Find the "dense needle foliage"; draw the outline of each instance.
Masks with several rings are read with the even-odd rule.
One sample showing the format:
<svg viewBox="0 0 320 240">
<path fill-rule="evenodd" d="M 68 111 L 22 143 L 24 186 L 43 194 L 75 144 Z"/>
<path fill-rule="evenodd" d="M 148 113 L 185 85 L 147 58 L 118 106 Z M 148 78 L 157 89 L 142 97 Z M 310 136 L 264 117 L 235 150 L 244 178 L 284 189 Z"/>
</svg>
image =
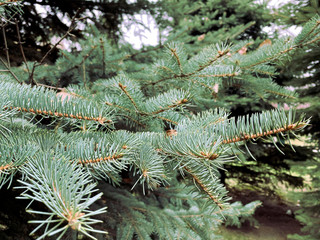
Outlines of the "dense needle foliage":
<svg viewBox="0 0 320 240">
<path fill-rule="evenodd" d="M 246 144 L 262 138 L 276 146 L 286 139 L 290 142 L 290 135 L 308 125 L 308 119 L 296 114 L 294 108 L 287 111 L 281 109 L 259 112 L 234 118 L 228 110 L 219 105 L 218 95 L 231 85 L 235 85 L 253 99 L 269 101 L 276 98 L 294 98 L 296 94 L 276 84 L 272 78 L 276 73 L 276 66 L 298 49 L 319 42 L 320 36 L 318 24 L 320 17 L 315 16 L 295 39 L 281 39 L 243 53 L 243 48 L 249 45 L 249 40 L 222 41 L 202 47 L 197 46 L 198 51 L 192 51 L 192 42 L 181 42 L 177 33 L 173 34 L 159 48 L 132 54 L 126 46 L 115 47 L 106 36 L 93 26 L 87 29 L 79 41 L 81 52 L 61 51 L 54 65 L 43 65 L 45 56 L 37 62 L 26 62 L 19 68 L 11 68 L 7 58 L 1 58 L 0 105 L 1 136 L 0 141 L 0 186 L 9 188 L 14 180 L 18 182 L 15 188 L 21 190 L 20 198 L 32 200 L 26 211 L 33 214 L 36 227 L 31 233 L 34 238 L 77 239 L 77 235 L 95 239 L 213 239 L 217 237 L 215 230 L 223 222 L 236 225 L 250 217 L 260 202 L 253 202 L 245 206 L 238 203 L 230 204 L 226 187 L 219 181 L 226 162 L 245 160 L 244 154 L 252 155 Z M 43 203 L 44 209 L 40 210 L 32 208 L 35 202 Z M 77 19 L 73 17 L 67 33 L 71 32 Z"/>
</svg>

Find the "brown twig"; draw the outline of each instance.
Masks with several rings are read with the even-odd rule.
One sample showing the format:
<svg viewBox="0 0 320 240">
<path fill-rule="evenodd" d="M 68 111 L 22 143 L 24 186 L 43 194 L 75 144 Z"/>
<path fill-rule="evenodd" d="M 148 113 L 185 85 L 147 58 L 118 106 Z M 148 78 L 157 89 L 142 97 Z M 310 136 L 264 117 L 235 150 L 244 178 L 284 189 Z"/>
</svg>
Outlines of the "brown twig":
<svg viewBox="0 0 320 240">
<path fill-rule="evenodd" d="M 44 84 L 38 83 L 38 86 L 40 86 L 51 89 L 55 90 L 64 91 L 65 89 L 66 88 L 61 88 L 57 87 Z"/>
<path fill-rule="evenodd" d="M 122 106 L 108 102 L 105 102 L 106 105 L 114 107 L 119 108 L 123 110 L 128 112 L 132 112 L 132 110 Z"/>
<path fill-rule="evenodd" d="M 64 39 L 75 29 L 76 25 L 75 26 L 76 18 L 76 17 L 80 11 L 80 9 L 78 9 L 76 13 L 71 20 L 71 23 L 67 31 L 59 40 L 50 50 L 46 52 L 46 53 L 39 62 L 35 62 L 33 65 L 32 69 L 29 75 L 29 80 L 32 86 L 33 85 L 37 85 L 37 83 L 34 79 L 34 74 L 35 70 L 38 66 L 42 65 L 44 61 L 48 56 L 61 42 Z"/>
<path fill-rule="evenodd" d="M 9 49 L 7 43 L 6 35 L 5 30 L 5 25 L 3 25 L 2 28 L 3 37 L 4 41 L 5 49 L 7 60 L 8 67 L 10 68 L 10 64 Z"/>
<path fill-rule="evenodd" d="M 19 43 L 21 53 L 23 58 L 23 60 L 26 66 L 27 70 L 30 76 L 30 70 L 25 56 L 21 40 L 20 31 L 17 19 L 15 19 L 16 28 L 18 40 L 18 45 Z"/>
<path fill-rule="evenodd" d="M 132 103 L 135 108 L 137 112 L 141 112 L 140 111 L 137 106 L 134 100 L 131 96 L 126 89 L 126 86 L 120 83 L 119 84 L 120 89 L 126 94 L 126 95 Z"/>
<path fill-rule="evenodd" d="M 83 64 L 86 60 L 91 54 L 97 46 L 96 45 L 92 46 L 90 51 L 85 55 L 80 63 L 70 68 L 63 72 L 66 73 L 72 70 L 77 68 L 82 65 L 83 67 Z"/>
<path fill-rule="evenodd" d="M 55 117 L 60 117 L 76 119 L 82 120 L 95 121 L 101 123 L 99 124 L 103 124 L 108 123 L 108 124 L 112 123 L 112 120 L 99 116 L 100 117 L 92 117 L 84 116 L 77 114 L 74 115 L 72 114 L 58 112 L 54 112 L 50 110 L 40 110 L 31 108 L 17 107 L 6 107 L 3 109 L 14 109 L 21 112 L 25 112 L 39 115 L 43 115 Z"/>
<path fill-rule="evenodd" d="M 169 110 L 183 104 L 188 102 L 188 100 L 186 99 L 182 99 L 184 100 L 181 100 L 174 104 L 168 106 L 164 108 L 162 108 L 158 110 L 151 113 L 149 114 L 158 114 L 165 111 Z"/>
<path fill-rule="evenodd" d="M 285 97 L 292 99 L 298 99 L 296 97 L 288 95 L 278 92 L 266 89 L 266 90 L 263 91 L 267 92 L 272 93 L 272 94 L 280 96 Z"/>
<path fill-rule="evenodd" d="M 199 77 L 203 78 L 212 77 L 233 77 L 239 75 L 239 73 L 237 72 L 232 72 L 234 73 L 217 74 L 205 74 L 195 75 L 192 77 Z"/>
<path fill-rule="evenodd" d="M 149 116 L 151 117 L 160 119 L 167 122 L 170 122 L 174 124 L 178 124 L 178 123 L 174 121 L 160 116 L 156 116 L 155 114 L 157 114 L 156 112 L 152 113 L 140 112 L 134 112 L 137 114 L 145 116 Z M 114 104 L 107 102 L 105 102 L 106 105 L 118 108 L 125 111 L 129 112 L 133 112 L 132 110 L 122 106 Z M 133 121 L 139 125 L 143 127 L 146 127 L 146 125 L 129 116 L 125 115 L 123 116 Z M 164 109 L 164 111 L 171 109 L 169 107 L 168 109 Z M 162 110 L 161 112 L 163 112 Z"/>
<path fill-rule="evenodd" d="M 20 80 L 18 78 L 14 73 L 15 72 L 12 72 L 10 68 L 6 65 L 5 61 L 1 58 L 0 59 L 0 60 L 6 68 L 15 79 L 19 84 L 21 84 Z"/>
<path fill-rule="evenodd" d="M 176 51 L 176 49 L 174 49 L 170 48 L 170 50 L 176 59 L 177 62 L 179 67 L 180 73 L 181 74 L 183 74 L 183 71 L 180 59 Z"/>
<path fill-rule="evenodd" d="M 13 166 L 13 165 L 14 164 L 10 163 L 2 166 L 0 166 L 0 173 L 5 170 L 11 169 Z"/>
<path fill-rule="evenodd" d="M 150 51 L 155 51 L 164 47 L 164 45 L 162 45 L 149 49 L 140 51 L 133 54 L 124 55 L 126 56 L 120 58 L 107 61 L 105 62 L 108 63 L 117 62 L 131 59 L 143 53 L 152 52 Z"/>
<path fill-rule="evenodd" d="M 102 51 L 102 59 L 103 57 L 102 62 L 102 69 L 103 73 L 102 74 L 102 78 L 105 78 L 106 76 L 105 70 L 106 66 L 104 65 L 106 65 L 105 60 L 105 52 L 104 43 L 101 37 L 100 40 L 100 45 L 101 43 L 100 47 Z"/>
<path fill-rule="evenodd" d="M 262 137 L 270 136 L 270 135 L 288 131 L 300 129 L 307 125 L 307 123 L 306 123 L 300 122 L 302 123 L 296 123 L 288 125 L 284 127 L 267 131 L 259 133 L 253 134 L 243 134 L 243 136 L 239 136 L 228 139 L 228 138 L 222 141 L 223 144 L 227 144 L 234 143 L 242 141 L 246 141 L 252 139 L 254 139 Z"/>
<path fill-rule="evenodd" d="M 95 158 L 97 159 L 81 160 L 81 158 L 78 162 L 78 164 L 84 164 L 97 163 L 105 161 L 115 160 L 119 159 L 123 157 L 123 154 L 121 153 L 117 155 L 115 155 L 115 154 L 111 156 L 105 157 Z"/>
<path fill-rule="evenodd" d="M 219 201 L 210 191 L 201 181 L 196 175 L 192 173 L 192 172 L 189 168 L 185 167 L 183 168 L 192 176 L 195 181 L 209 197 L 211 199 L 215 202 L 215 203 L 220 209 L 221 211 L 223 208 L 223 204 L 219 202 Z"/>
<path fill-rule="evenodd" d="M 181 74 L 168 77 L 163 78 L 155 82 L 151 82 L 147 84 L 150 84 L 155 85 L 159 83 L 170 79 L 183 78 L 194 76 L 196 74 L 200 72 L 211 65 L 219 59 L 228 53 L 229 53 L 230 50 L 228 49 L 224 51 L 218 51 L 218 53 L 213 59 L 209 60 L 206 64 L 199 66 L 199 68 L 193 72 L 185 74 Z M 226 75 L 228 74 L 222 74 L 218 75 L 210 75 L 210 77 L 212 77 L 217 76 L 217 77 Z M 203 75 L 198 75 L 201 76 Z M 235 74 L 234 72 L 233 74 Z"/>
<path fill-rule="evenodd" d="M 179 123 L 170 119 L 159 116 L 153 116 L 156 118 L 163 120 L 167 122 L 169 122 L 176 125 Z"/>
</svg>

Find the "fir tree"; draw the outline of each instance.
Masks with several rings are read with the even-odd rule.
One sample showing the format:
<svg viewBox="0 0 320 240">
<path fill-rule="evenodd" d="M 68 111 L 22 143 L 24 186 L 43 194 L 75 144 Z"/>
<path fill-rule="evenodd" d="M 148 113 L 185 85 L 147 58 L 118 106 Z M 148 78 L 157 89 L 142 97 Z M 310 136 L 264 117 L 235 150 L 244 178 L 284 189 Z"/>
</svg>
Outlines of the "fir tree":
<svg viewBox="0 0 320 240">
<path fill-rule="evenodd" d="M 251 0 L 245 1 L 225 1 L 216 0 L 212 1 L 199 2 L 181 1 L 170 1 L 171 5 L 166 1 L 164 8 L 173 19 L 170 26 L 177 31 L 176 33 L 183 42 L 190 43 L 187 47 L 187 51 L 196 53 L 209 43 L 218 43 L 222 41 L 230 43 L 237 43 L 241 40 L 245 39 L 248 41 L 239 49 L 239 53 L 244 54 L 248 51 L 256 49 L 260 46 L 271 44 L 278 39 L 268 39 L 267 34 L 262 31 L 262 28 L 269 25 L 272 18 L 271 11 L 267 8 L 265 3 L 255 3 Z M 263 194 L 275 197 L 279 194 L 278 187 L 279 183 L 296 187 L 302 186 L 303 178 L 291 174 L 289 165 L 284 159 L 301 159 L 301 155 L 295 153 L 290 145 L 284 142 L 279 148 L 287 154 L 279 154 L 278 148 L 266 141 L 259 141 L 259 144 L 248 144 L 248 148 L 254 153 L 255 160 L 250 156 L 241 156 L 247 159 L 243 162 L 230 162 L 223 167 L 228 171 L 221 171 L 221 180 L 226 183 L 237 182 L 237 188 L 232 189 L 236 191 L 245 188 L 251 190 L 258 191 Z M 197 98 L 197 111 L 220 107 L 228 109 L 233 117 L 238 117 L 247 114 L 252 114 L 266 110 L 270 110 L 274 108 L 272 104 L 281 100 L 273 98 L 272 94 L 267 97 L 258 94 L 248 94 L 244 89 L 248 88 L 245 83 L 239 82 L 222 82 L 220 85 L 216 84 L 212 89 L 212 96 L 206 96 L 203 98 Z M 278 75 L 270 73 L 274 79 L 278 79 Z M 291 96 L 290 101 L 298 98 Z M 164 26 L 168 25 L 168 20 L 164 22 Z M 288 98 L 284 98 L 283 102 L 288 102 Z"/>
<path fill-rule="evenodd" d="M 45 56 L 37 63 L 26 62 L 20 69 L 12 69 L 3 58 L 0 85 L 1 122 L 0 155 L 0 187 L 10 187 L 13 181 L 19 182 L 15 189 L 22 190 L 20 198 L 31 200 L 31 204 L 26 210 L 36 218 L 31 222 L 37 226 L 32 233 L 38 240 L 53 236 L 56 240 L 64 238 L 70 233 L 75 240 L 77 233 L 95 239 L 213 239 L 217 237 L 214 230 L 226 219 L 230 223 L 239 224 L 241 216 L 247 218 L 260 203 L 254 202 L 244 207 L 237 203 L 230 205 L 226 188 L 219 182 L 220 172 L 228 162 L 235 161 L 243 155 L 248 142 L 258 139 L 270 139 L 275 145 L 292 134 L 308 125 L 308 120 L 296 115 L 294 110 L 285 111 L 280 109 L 234 118 L 224 108 L 212 108 L 201 111 L 198 106 L 213 100 L 213 87 L 239 83 L 248 95 L 290 97 L 295 94 L 279 86 L 272 81 L 276 65 L 297 49 L 316 42 L 320 39 L 317 18 L 313 19 L 296 39 L 280 39 L 274 43 L 243 54 L 238 51 L 248 43 L 243 41 L 232 44 L 222 43 L 209 45 L 196 53 L 186 51 L 186 44 L 171 40 L 164 44 L 163 51 L 152 53 L 155 61 L 135 63 L 135 58 L 149 53 L 126 54 L 121 48 L 115 49 L 102 34 L 92 27 L 81 43 L 82 52 L 78 54 L 62 51 L 54 66 L 43 65 Z M 56 86 L 63 77 L 72 78 L 64 88 Z M 33 209 L 35 202 L 43 204 L 44 210 Z M 317 30 L 317 34 L 308 34 L 313 27 Z"/>
<path fill-rule="evenodd" d="M 291 239 L 310 239 L 314 240 L 320 238 L 319 224 L 320 210 L 319 198 L 320 194 L 319 188 L 320 184 L 319 171 L 320 164 L 319 159 L 320 134 L 319 113 L 319 92 L 320 88 L 319 73 L 319 62 L 318 58 L 320 49 L 319 43 L 307 46 L 299 50 L 299 54 L 294 55 L 292 59 L 296 64 L 289 63 L 282 67 L 278 82 L 285 86 L 290 86 L 294 87 L 300 96 L 296 103 L 302 109 L 298 110 L 312 116 L 309 126 L 300 133 L 302 139 L 306 139 L 304 146 L 301 146 L 298 153 L 302 156 L 300 161 L 292 161 L 292 158 L 288 158 L 290 164 L 293 170 L 302 176 L 306 176 L 309 183 L 305 186 L 308 190 L 294 194 L 294 198 L 302 208 L 295 212 L 296 217 L 303 225 L 302 231 L 304 235 L 300 236 L 296 234 L 288 237 Z M 319 1 L 301 1 L 297 4 L 287 4 L 279 12 L 279 22 L 288 27 L 293 26 L 301 26 L 306 19 L 314 18 L 313 15 L 320 13 Z M 317 29 L 311 29 L 309 34 L 317 34 Z"/>
</svg>

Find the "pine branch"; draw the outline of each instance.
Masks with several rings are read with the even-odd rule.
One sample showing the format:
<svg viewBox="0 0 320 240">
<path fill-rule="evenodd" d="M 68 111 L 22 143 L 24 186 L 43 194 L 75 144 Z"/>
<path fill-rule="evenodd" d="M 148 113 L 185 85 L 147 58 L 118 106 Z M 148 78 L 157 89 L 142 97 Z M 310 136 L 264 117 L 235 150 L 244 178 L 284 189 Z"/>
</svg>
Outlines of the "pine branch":
<svg viewBox="0 0 320 240">
<path fill-rule="evenodd" d="M 237 72 L 233 72 L 235 73 L 218 74 L 205 74 L 192 76 L 194 77 L 205 78 L 220 77 L 234 77 L 239 75 L 239 73 Z"/>
<path fill-rule="evenodd" d="M 222 144 L 237 143 L 235 142 L 245 141 L 258 138 L 270 136 L 276 134 L 292 131 L 297 131 L 302 129 L 307 126 L 309 121 L 301 119 L 299 121 L 295 122 L 294 118 L 295 114 L 291 109 L 288 114 L 283 113 L 285 111 L 274 110 L 253 115 L 249 119 L 249 116 L 239 118 L 236 124 L 232 117 L 227 125 L 223 125 L 226 123 L 220 123 L 221 131 L 218 127 L 218 132 L 223 138 Z"/>
<path fill-rule="evenodd" d="M 27 109 L 28 108 L 14 107 L 9 107 L 9 109 L 13 109 L 17 111 L 30 113 L 38 115 L 50 116 L 54 117 L 67 118 L 74 119 L 91 121 L 95 121 L 103 125 L 103 124 L 108 123 L 112 123 L 112 120 L 107 120 L 106 118 L 102 117 L 93 117 L 83 116 L 79 114 L 74 115 L 72 114 L 57 112 L 48 111 L 44 110 L 40 110 L 31 108 Z"/>
<path fill-rule="evenodd" d="M 248 68 L 248 70 L 250 70 L 254 72 L 254 73 L 258 73 L 264 75 L 270 76 L 274 76 L 276 74 L 275 72 L 275 68 L 271 66 L 267 65 L 258 65 L 260 66 L 256 66 L 252 68 Z"/>
<path fill-rule="evenodd" d="M 176 48 L 169 48 L 172 53 L 176 59 L 177 62 L 179 67 L 180 73 L 182 75 L 183 75 L 183 71 L 180 59 L 177 53 L 177 52 Z"/>
<path fill-rule="evenodd" d="M 301 44 L 307 39 L 314 38 L 319 32 L 317 28 L 319 27 L 320 21 L 319 15 L 316 15 L 306 23 L 301 32 L 295 39 L 295 43 L 297 44 Z M 310 34 L 314 33 L 313 34 L 313 35 Z"/>
<path fill-rule="evenodd" d="M 98 163 L 106 161 L 115 160 L 121 159 L 123 156 L 123 154 L 117 154 L 119 155 L 114 155 L 106 157 L 102 157 L 94 159 L 84 160 L 79 160 L 79 162 L 77 163 L 85 165 L 86 164 L 91 164 Z"/>
<path fill-rule="evenodd" d="M 46 90 L 40 87 L 35 87 L 33 88 L 28 85 L 18 85 L 4 82 L 0 84 L 1 85 L 0 94 L 3 90 L 4 95 L 3 97 L 8 99 L 11 102 L 4 109 L 14 109 L 21 112 L 31 113 L 37 115 L 81 120 L 95 121 L 101 124 L 108 124 L 112 123 L 112 120 L 107 118 L 105 108 L 100 110 L 99 109 L 99 105 L 94 106 L 92 102 L 78 98 L 66 99 L 62 100 L 54 91 Z M 7 92 L 5 89 L 10 89 L 13 91 Z"/>
<path fill-rule="evenodd" d="M 126 89 L 127 86 L 126 86 L 119 82 L 119 84 L 118 84 L 120 88 L 126 95 L 129 99 L 135 108 L 137 112 L 141 112 L 140 111 L 137 106 L 135 102 L 131 96 Z"/>
<path fill-rule="evenodd" d="M 0 139 L 0 153 L 1 151 L 0 160 L 0 188 L 9 181 L 9 187 L 15 175 L 27 162 L 27 157 L 31 157 L 35 154 L 38 149 L 25 141 L 18 139 L 18 140 L 13 137 L 9 136 L 5 139 Z"/>
<path fill-rule="evenodd" d="M 200 72 L 206 68 L 210 66 L 217 61 L 217 60 L 226 55 L 229 53 L 230 49 L 227 49 L 223 51 L 218 50 L 218 54 L 212 59 L 211 59 L 206 63 L 202 65 L 200 65 L 198 69 L 191 73 L 185 75 L 186 77 L 191 76 L 192 76 L 197 73 Z"/>
<path fill-rule="evenodd" d="M 122 110 L 129 112 L 134 112 L 130 109 L 122 106 L 119 106 L 119 105 L 108 102 L 105 102 L 106 105 L 121 109 Z"/>
<path fill-rule="evenodd" d="M 185 78 L 196 76 L 194 75 L 196 74 L 207 68 L 217 61 L 219 59 L 227 54 L 227 53 L 231 50 L 227 49 L 223 51 L 218 50 L 218 54 L 213 58 L 208 61 L 202 65 L 201 65 L 194 71 L 189 73 L 183 74 L 184 73 L 178 74 L 173 75 L 175 76 L 171 76 L 163 78 L 154 82 L 150 82 L 149 84 L 155 85 L 161 82 L 172 79 Z M 212 75 L 209 77 L 215 77 L 224 76 L 226 75 L 222 75 L 218 74 L 219 75 Z"/>
<path fill-rule="evenodd" d="M 185 167 L 183 168 L 192 176 L 195 181 L 201 188 L 209 197 L 212 201 L 213 200 L 216 205 L 222 210 L 224 209 L 223 205 L 209 190 L 201 181 L 196 175 L 192 173 L 192 172 L 189 168 Z"/>
<path fill-rule="evenodd" d="M 170 110 L 173 108 L 177 107 L 183 104 L 188 102 L 188 100 L 186 99 L 182 99 L 184 100 L 179 101 L 176 103 L 168 106 L 164 108 L 162 108 L 158 110 L 151 113 L 149 114 L 158 114 L 165 111 Z"/>
<path fill-rule="evenodd" d="M 38 126 L 45 127 L 45 120 L 31 126 L 18 118 L 14 118 L 4 126 L 11 130 L 13 139 L 22 139 L 20 143 L 0 137 L 0 186 L 12 180 L 15 173 L 20 172 L 24 177 L 21 183 L 24 190 L 22 197 L 43 203 L 48 210 L 43 212 L 28 210 L 36 215 L 46 215 L 42 220 L 32 221 L 38 225 L 31 235 L 44 226 L 43 238 L 57 234 L 57 239 L 62 238 L 68 229 L 79 231 L 93 239 L 92 233 L 103 233 L 90 225 L 100 222 L 90 217 L 104 212 L 106 208 L 90 211 L 89 206 L 101 197 L 102 193 L 95 195 L 95 185 L 92 180 L 100 180 L 105 197 L 100 202 L 108 207 L 108 214 L 104 216 L 105 224 L 101 227 L 114 229 L 115 237 L 131 239 L 135 237 L 149 239 L 155 236 L 160 239 L 215 239 L 209 229 L 216 228 L 223 220 L 221 214 L 240 222 L 235 216 L 240 207 L 228 207 L 227 191 L 219 181 L 219 171 L 223 170 L 224 164 L 235 159 L 237 146 L 259 138 L 269 138 L 276 144 L 273 136 L 284 137 L 307 126 L 308 121 L 301 117 L 296 121 L 294 111 L 278 110 L 231 118 L 225 110 L 219 109 L 195 113 L 201 109 L 214 108 L 212 96 L 192 83 L 200 84 L 211 90 L 213 84 L 224 85 L 220 81 L 233 82 L 245 85 L 245 91 L 251 91 L 264 98 L 268 93 L 292 96 L 273 83 L 270 76 L 275 75 L 275 68 L 267 65 L 277 57 L 288 54 L 292 49 L 315 43 L 319 39 L 318 32 L 311 23 L 305 33 L 312 34 L 298 44 L 281 41 L 270 46 L 266 46 L 246 55 L 241 55 L 240 49 L 249 44 L 242 42 L 232 47 L 212 45 L 191 57 L 192 51 L 185 52 L 181 44 L 168 44 L 166 57 L 156 65 L 154 76 L 147 76 L 155 84 L 171 79 L 180 81 L 169 90 L 166 85 L 142 89 L 146 76 L 136 74 L 138 68 L 128 61 L 122 69 L 127 69 L 133 77 L 129 78 L 123 73 L 119 73 L 116 77 L 97 81 L 92 92 L 84 88 L 64 89 L 44 85 L 33 87 L 2 81 L 0 85 L 0 120 L 8 118 L 2 114 L 11 109 L 29 117 L 29 113 L 45 117 L 79 120 L 87 126 L 81 131 L 59 125 L 53 130 L 40 130 Z M 108 47 L 102 38 L 84 40 L 87 55 L 78 56 L 79 60 L 66 53 L 67 58 L 55 65 L 65 69 L 74 67 L 71 62 L 81 62 L 84 82 L 94 82 L 96 77 L 106 74 Z M 114 118 L 122 120 L 116 127 L 128 124 L 131 132 L 115 130 L 108 126 L 96 126 L 96 122 L 102 124 L 111 123 Z M 32 78 L 36 67 L 43 64 L 52 49 L 29 71 Z M 186 174 L 196 187 L 180 178 Z M 252 206 L 242 212 L 243 216 L 251 215 Z M 145 61 L 142 67 L 149 68 Z M 88 65 L 89 56 L 93 63 Z M 49 72 L 50 78 L 57 77 Z M 74 18 L 68 32 L 74 25 Z M 21 52 L 22 44 L 18 35 Z M 132 186 L 134 192 L 128 192 Z M 210 105 L 200 103 L 207 101 Z"/>
<path fill-rule="evenodd" d="M 60 156 L 53 156 L 49 154 L 43 154 L 42 157 L 38 156 L 34 159 L 32 159 L 22 168 L 25 175 L 24 181 L 18 181 L 23 185 L 19 188 L 26 189 L 20 198 L 27 199 L 34 201 L 38 201 L 46 205 L 50 212 L 42 212 L 31 210 L 27 210 L 31 213 L 43 215 L 47 216 L 47 219 L 34 221 L 30 221 L 39 225 L 31 234 L 37 231 L 41 226 L 45 226 L 43 235 L 38 238 L 39 239 L 56 234 L 60 234 L 57 239 L 60 239 L 66 232 L 68 228 L 79 231 L 93 239 L 97 239 L 88 232 L 107 233 L 93 228 L 90 225 L 101 222 L 100 220 L 91 219 L 92 216 L 104 213 L 106 208 L 102 208 L 92 211 L 87 208 L 101 197 L 102 193 L 91 196 L 95 191 L 96 184 L 93 183 L 88 174 L 79 168 L 76 164 L 72 164 L 68 161 Z M 55 217 L 56 220 L 51 220 Z"/>
<path fill-rule="evenodd" d="M 165 121 L 176 125 L 179 123 L 177 122 L 172 120 L 164 117 L 158 116 L 154 116 L 157 118 Z"/>
<path fill-rule="evenodd" d="M 182 104 L 186 103 L 187 101 L 188 100 L 184 99 L 179 103 L 179 102 L 176 104 L 170 105 L 163 109 L 160 109 L 157 111 L 149 113 L 150 112 L 137 112 L 125 107 L 110 103 L 111 102 L 104 102 L 109 106 L 114 107 L 124 111 L 132 113 L 137 114 L 142 117 L 149 117 L 161 119 L 161 120 L 175 124 L 178 124 L 178 122 L 172 120 L 167 118 L 156 115 L 157 114 L 170 110 L 181 105 Z M 144 124 L 130 116 L 126 115 L 121 115 L 129 119 L 134 122 L 140 126 L 145 128 L 147 125 Z"/>
<path fill-rule="evenodd" d="M 242 68 L 246 69 L 254 67 L 261 64 L 270 62 L 272 60 L 277 59 L 282 56 L 283 56 L 288 53 L 292 51 L 303 47 L 306 46 L 310 45 L 316 42 L 320 41 L 320 36 L 319 36 L 315 38 L 306 42 L 302 42 L 298 44 L 294 45 L 291 45 L 290 47 L 283 49 L 285 50 L 280 51 L 275 54 L 270 56 L 270 57 L 265 58 L 261 61 L 256 62 L 248 66 L 245 66 Z"/>
<path fill-rule="evenodd" d="M 257 133 L 253 134 L 248 134 L 244 133 L 242 137 L 237 136 L 231 139 L 227 139 L 222 141 L 223 145 L 224 144 L 234 143 L 242 141 L 247 141 L 251 139 L 255 139 L 264 137 L 269 136 L 274 134 L 283 133 L 289 131 L 291 131 L 300 130 L 306 126 L 307 126 L 307 123 L 294 123 L 296 124 L 292 124 L 276 129 L 270 130 L 266 132 Z"/>
<path fill-rule="evenodd" d="M 284 97 L 294 99 L 298 99 L 294 96 L 291 96 L 283 93 L 279 91 L 275 91 L 267 89 L 266 89 L 263 91 L 270 93 L 274 95 L 276 95 Z"/>
</svg>

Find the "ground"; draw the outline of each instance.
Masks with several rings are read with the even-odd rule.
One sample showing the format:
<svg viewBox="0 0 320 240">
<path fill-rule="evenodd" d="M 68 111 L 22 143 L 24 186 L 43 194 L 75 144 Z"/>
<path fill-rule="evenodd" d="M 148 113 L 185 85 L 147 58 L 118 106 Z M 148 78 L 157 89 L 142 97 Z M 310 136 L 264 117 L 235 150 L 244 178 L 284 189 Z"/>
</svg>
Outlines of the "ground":
<svg viewBox="0 0 320 240">
<path fill-rule="evenodd" d="M 242 201 L 244 204 L 254 200 L 259 200 L 263 203 L 262 207 L 258 208 L 255 213 L 254 218 L 259 221 L 259 226 L 255 227 L 250 226 L 248 223 L 243 225 L 241 228 L 233 227 L 222 227 L 220 231 L 225 240 L 286 240 L 288 234 L 294 234 L 296 233 L 301 234 L 300 230 L 302 226 L 300 224 L 294 217 L 294 211 L 299 208 L 295 205 L 285 201 L 277 197 L 273 196 L 258 195 L 257 193 L 244 191 L 246 192 L 238 193 L 232 192 L 234 202 L 235 201 Z"/>
</svg>

